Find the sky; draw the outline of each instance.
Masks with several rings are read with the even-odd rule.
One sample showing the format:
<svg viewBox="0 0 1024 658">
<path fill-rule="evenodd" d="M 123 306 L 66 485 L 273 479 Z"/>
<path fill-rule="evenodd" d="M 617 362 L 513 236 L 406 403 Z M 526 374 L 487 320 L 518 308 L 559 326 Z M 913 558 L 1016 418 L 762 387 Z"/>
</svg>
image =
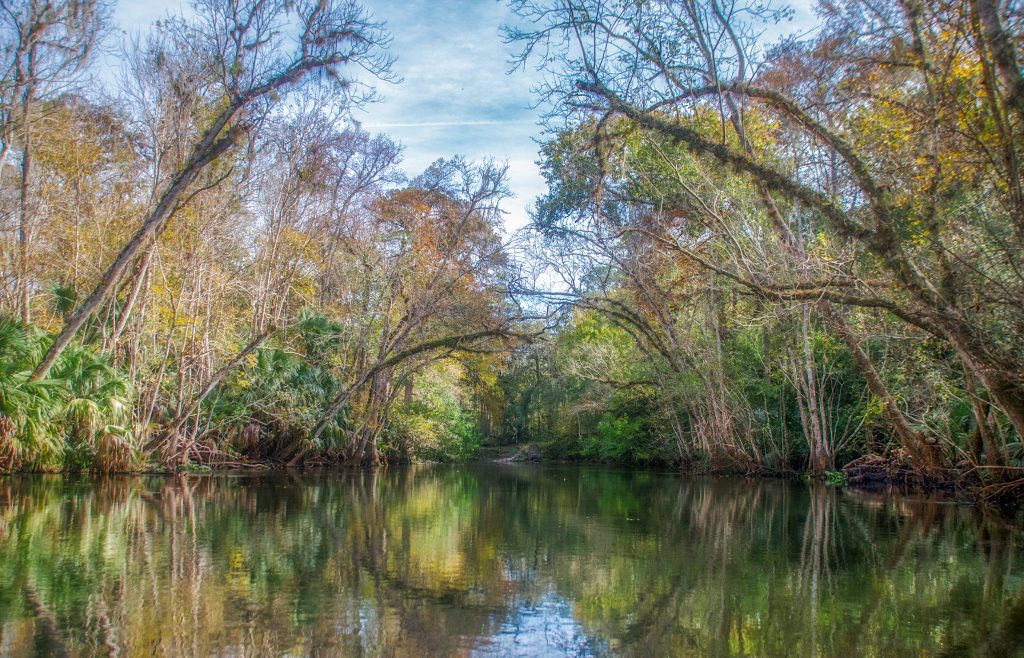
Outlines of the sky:
<svg viewBox="0 0 1024 658">
<path fill-rule="evenodd" d="M 383 85 L 379 90 L 385 99 L 355 114 L 368 131 L 389 133 L 406 147 L 404 165 L 411 174 L 419 173 L 437 158 L 460 154 L 471 160 L 490 158 L 509 164 L 509 185 L 515 196 L 506 203 L 506 228 L 513 229 L 527 223 L 526 208 L 545 188 L 536 165 L 539 111 L 532 109 L 532 71 L 507 73 L 516 48 L 503 42 L 499 27 L 514 20 L 504 3 L 493 0 L 371 0 L 365 3 L 379 20 L 386 21 L 393 38 L 392 53 L 397 57 L 395 71 L 404 81 L 397 85 Z"/>
<path fill-rule="evenodd" d="M 413 177 L 437 159 L 461 155 L 476 161 L 491 158 L 509 165 L 509 186 L 515 196 L 505 203 L 507 232 L 527 224 L 529 208 L 545 187 L 537 165 L 540 112 L 531 91 L 537 76 L 531 69 L 508 72 L 517 47 L 503 43 L 500 26 L 515 21 L 503 0 L 363 0 L 378 21 L 384 21 L 393 39 L 391 54 L 397 59 L 393 70 L 403 82 L 377 84 L 380 101 L 355 110 L 352 115 L 368 132 L 386 133 L 404 146 L 403 169 Z M 141 30 L 168 13 L 185 13 L 187 1 L 169 0 L 158 4 L 148 0 L 119 0 L 113 18 L 122 29 Z M 799 31 L 813 24 L 812 0 L 794 0 L 795 18 L 780 31 Z"/>
</svg>

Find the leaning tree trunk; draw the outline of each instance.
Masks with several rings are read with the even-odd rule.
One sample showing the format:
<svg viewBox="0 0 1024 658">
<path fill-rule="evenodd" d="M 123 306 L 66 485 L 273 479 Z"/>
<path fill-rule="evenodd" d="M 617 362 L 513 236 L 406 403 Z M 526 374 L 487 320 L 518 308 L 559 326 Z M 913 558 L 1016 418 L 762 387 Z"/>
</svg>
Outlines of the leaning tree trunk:
<svg viewBox="0 0 1024 658">
<path fill-rule="evenodd" d="M 936 444 L 927 442 L 923 436 L 912 428 L 882 379 L 869 355 L 865 352 L 859 340 L 841 315 L 828 301 L 820 303 L 822 310 L 830 326 L 839 336 L 850 351 L 859 368 L 866 378 L 869 389 L 879 400 L 900 441 L 901 446 L 918 466 L 927 471 L 944 467 L 946 462 Z"/>
<path fill-rule="evenodd" d="M 30 381 L 34 382 L 43 379 L 80 329 L 100 306 L 142 250 L 148 246 L 162 233 L 180 198 L 207 165 L 229 150 L 243 133 L 237 126 L 230 129 L 222 136 L 218 136 L 231 116 L 223 116 L 207 132 L 199 147 L 177 174 L 141 226 L 108 268 L 91 294 L 65 325 L 30 377 Z"/>
<path fill-rule="evenodd" d="M 989 393 L 991 401 L 1005 414 L 1020 437 L 1024 438 L 1024 385 L 1022 381 L 1024 373 L 1016 364 L 999 362 L 991 357 L 983 348 L 974 346 L 970 338 L 971 333 L 963 330 L 963 326 L 954 323 L 947 319 L 944 333 L 958 353 L 966 370 L 971 372 Z"/>
<path fill-rule="evenodd" d="M 923 436 L 912 428 L 879 374 L 871 358 L 864 350 L 859 339 L 853 332 L 843 315 L 827 299 L 818 303 L 829 326 L 841 339 L 853 356 L 858 367 L 866 378 L 869 390 L 881 401 L 885 415 L 893 427 L 903 448 L 919 466 L 927 470 L 941 467 L 944 463 L 941 453 L 926 442 Z M 807 260 L 806 250 L 791 230 L 765 182 L 755 177 L 755 185 L 760 199 L 765 207 L 782 242 L 791 253 L 803 262 Z M 735 106 L 730 98 L 729 106 L 732 112 L 730 119 L 740 139 L 744 152 L 753 155 L 753 147 L 747 138 L 746 133 Z"/>
<path fill-rule="evenodd" d="M 168 425 L 167 430 L 167 435 L 172 436 L 178 433 L 187 420 L 198 411 L 202 402 L 215 388 L 222 378 L 238 366 L 244 359 L 255 351 L 274 332 L 270 331 L 265 331 L 253 339 L 240 351 L 225 364 L 211 375 L 202 389 L 192 400 L 189 404 L 182 409 Z"/>
<path fill-rule="evenodd" d="M 299 463 L 321 434 L 331 423 L 334 418 L 348 402 L 352 395 L 377 373 L 397 365 L 414 356 L 442 348 L 446 349 L 457 350 L 477 340 L 492 337 L 505 337 L 518 335 L 506 328 L 497 328 L 450 336 L 426 341 L 392 354 L 386 358 L 365 369 L 352 384 L 341 389 L 321 413 L 317 422 L 299 449 L 289 462 L 289 467 Z"/>
<path fill-rule="evenodd" d="M 977 388 L 974 376 L 969 369 L 965 367 L 965 380 L 976 423 L 976 434 L 985 455 L 985 465 L 998 468 L 1006 466 L 1006 458 L 1003 451 L 1003 446 L 1000 445 L 988 418 L 988 404 L 981 399 L 977 392 Z"/>
</svg>

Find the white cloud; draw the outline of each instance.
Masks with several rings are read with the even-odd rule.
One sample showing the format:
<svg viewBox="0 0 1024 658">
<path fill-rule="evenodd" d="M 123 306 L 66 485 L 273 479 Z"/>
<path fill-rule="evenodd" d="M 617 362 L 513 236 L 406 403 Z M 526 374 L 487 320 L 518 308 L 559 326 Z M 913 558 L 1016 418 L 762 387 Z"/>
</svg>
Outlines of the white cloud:
<svg viewBox="0 0 1024 658">
<path fill-rule="evenodd" d="M 377 20 L 385 21 L 393 39 L 392 54 L 397 57 L 395 72 L 404 80 L 399 84 L 376 84 L 383 99 L 353 113 L 367 130 L 387 132 L 405 146 L 404 167 L 414 177 L 438 158 L 459 155 L 475 160 L 490 158 L 509 163 L 509 182 L 515 197 L 507 202 L 506 228 L 512 230 L 527 223 L 527 209 L 546 188 L 536 164 L 540 112 L 531 107 L 536 101 L 531 92 L 538 75 L 530 68 L 507 75 L 516 46 L 504 44 L 499 26 L 516 20 L 502 0 L 363 0 Z M 142 29 L 170 13 L 188 12 L 185 0 L 159 4 L 138 0 L 122 0 L 117 6 L 114 19 L 126 30 Z M 782 35 L 805 32 L 816 23 L 810 0 L 795 0 L 793 21 L 767 27 L 764 39 L 773 41 Z"/>
<path fill-rule="evenodd" d="M 394 39 L 392 51 L 397 58 L 395 71 L 403 80 L 402 84 L 379 86 L 383 100 L 355 113 L 365 129 L 387 132 L 405 146 L 405 168 L 414 176 L 438 158 L 459 155 L 478 161 L 489 158 L 509 163 L 509 184 L 516 197 L 506 202 L 506 228 L 510 231 L 527 223 L 527 208 L 545 188 L 536 164 L 537 147 L 533 140 L 539 132 L 539 113 L 532 108 L 531 88 L 535 81 L 529 73 L 506 74 L 516 48 L 503 43 L 499 26 L 513 20 L 504 2 L 493 0 L 377 0 L 366 3 L 378 20 L 385 20 Z"/>
<path fill-rule="evenodd" d="M 494 126 L 516 124 L 526 124 L 535 125 L 534 121 L 498 120 L 464 120 L 462 121 L 430 121 L 399 123 L 363 123 L 362 126 L 367 129 L 411 128 L 434 127 L 488 126 Z"/>
</svg>

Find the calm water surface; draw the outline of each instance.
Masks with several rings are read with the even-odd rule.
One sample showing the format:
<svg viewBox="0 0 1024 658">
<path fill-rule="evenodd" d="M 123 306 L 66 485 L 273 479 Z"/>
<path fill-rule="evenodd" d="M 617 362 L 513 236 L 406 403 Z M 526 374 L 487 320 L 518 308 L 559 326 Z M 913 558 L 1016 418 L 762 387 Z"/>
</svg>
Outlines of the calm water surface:
<svg viewBox="0 0 1024 658">
<path fill-rule="evenodd" d="M 690 480 L 671 475 L 574 468 L 487 464 L 462 467 L 423 466 L 376 473 L 118 479 L 89 482 L 37 476 L 0 478 L 0 655 L 240 656 L 285 655 L 417 656 L 775 656 L 1024 655 L 1024 540 L 1019 527 L 985 519 L 971 509 L 943 503 L 773 482 Z"/>
</svg>

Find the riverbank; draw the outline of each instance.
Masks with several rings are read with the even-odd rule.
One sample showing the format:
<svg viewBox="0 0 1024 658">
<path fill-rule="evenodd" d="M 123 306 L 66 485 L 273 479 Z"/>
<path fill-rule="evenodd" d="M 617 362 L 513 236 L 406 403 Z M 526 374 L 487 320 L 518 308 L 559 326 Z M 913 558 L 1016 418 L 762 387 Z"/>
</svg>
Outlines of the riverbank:
<svg viewBox="0 0 1024 658">
<path fill-rule="evenodd" d="M 672 464 L 661 462 L 640 463 L 590 459 L 580 456 L 567 456 L 553 452 L 549 446 L 535 443 L 481 446 L 463 462 L 609 467 L 624 471 L 665 472 L 686 475 L 758 481 L 782 480 L 811 482 L 819 481 L 827 485 L 863 491 L 935 496 L 975 506 L 997 508 L 1013 512 L 1024 508 L 1024 478 L 996 480 L 983 469 L 964 463 L 960 468 L 929 472 L 914 469 L 905 461 L 901 463 L 876 456 L 860 457 L 833 471 L 828 471 L 818 478 L 794 469 L 718 467 L 706 463 Z M 191 463 L 172 468 L 153 462 L 140 464 L 137 468 L 99 471 L 86 469 L 62 470 L 51 469 L 6 471 L 6 474 L 131 475 L 202 475 L 221 473 L 316 472 L 337 469 L 368 471 L 367 467 L 314 457 L 297 466 L 281 461 L 253 460 L 227 455 L 204 464 Z M 426 460 L 391 460 L 390 466 L 435 463 L 460 463 L 456 461 L 434 462 Z"/>
<path fill-rule="evenodd" d="M 830 485 L 869 491 L 887 490 L 907 494 L 938 495 L 967 504 L 1015 509 L 1024 508 L 1024 477 L 997 479 L 986 472 L 992 470 L 965 463 L 954 469 L 945 469 L 928 472 L 913 468 L 907 460 L 900 462 L 874 455 L 862 456 L 819 477 L 794 469 L 772 469 L 762 466 L 754 469 L 728 468 L 717 468 L 709 464 L 672 465 L 661 463 L 638 464 L 596 460 L 579 457 L 552 456 L 543 444 L 530 443 L 504 446 L 481 446 L 472 460 L 517 463 L 599 465 L 643 469 L 668 470 L 693 475 L 764 480 L 821 481 Z"/>
</svg>

